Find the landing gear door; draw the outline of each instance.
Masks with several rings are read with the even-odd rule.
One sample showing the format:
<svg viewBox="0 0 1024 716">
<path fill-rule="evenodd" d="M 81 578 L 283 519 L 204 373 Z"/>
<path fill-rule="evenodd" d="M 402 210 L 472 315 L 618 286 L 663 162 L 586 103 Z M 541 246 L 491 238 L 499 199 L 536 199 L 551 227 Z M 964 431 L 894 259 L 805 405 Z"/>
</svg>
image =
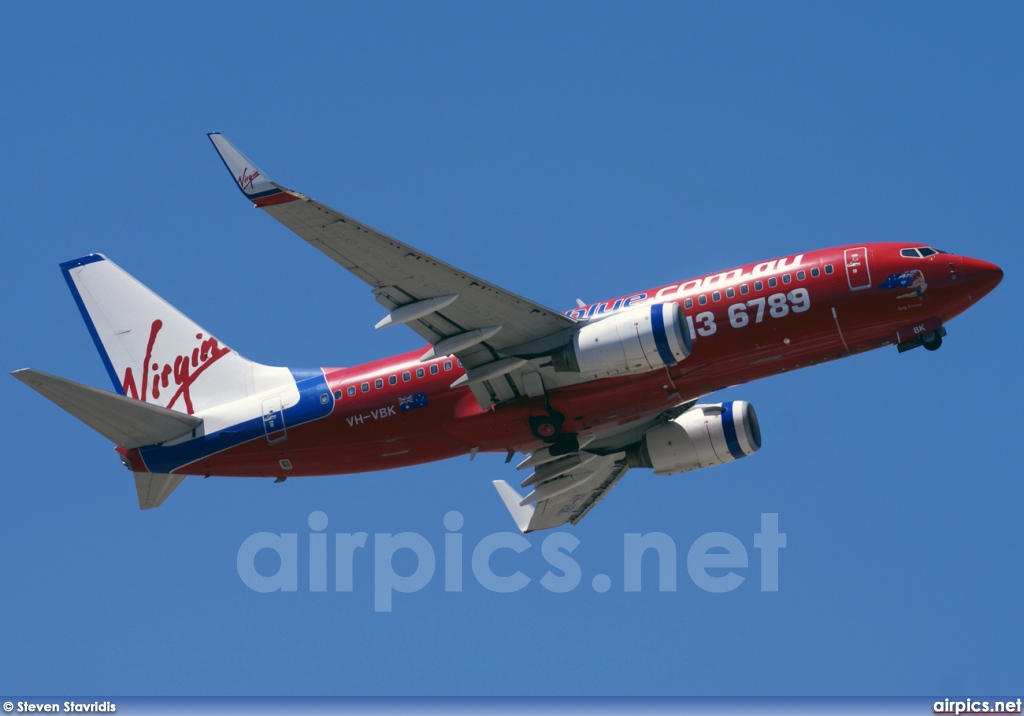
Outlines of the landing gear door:
<svg viewBox="0 0 1024 716">
<path fill-rule="evenodd" d="M 268 443 L 273 444 L 284 441 L 287 437 L 283 414 L 282 401 L 280 396 L 273 397 L 264 399 L 262 403 L 262 419 L 265 432 Z"/>
<path fill-rule="evenodd" d="M 866 247 L 860 247 L 845 250 L 845 264 L 848 283 L 851 291 L 855 291 L 870 288 L 871 281 L 868 263 L 868 255 Z"/>
</svg>

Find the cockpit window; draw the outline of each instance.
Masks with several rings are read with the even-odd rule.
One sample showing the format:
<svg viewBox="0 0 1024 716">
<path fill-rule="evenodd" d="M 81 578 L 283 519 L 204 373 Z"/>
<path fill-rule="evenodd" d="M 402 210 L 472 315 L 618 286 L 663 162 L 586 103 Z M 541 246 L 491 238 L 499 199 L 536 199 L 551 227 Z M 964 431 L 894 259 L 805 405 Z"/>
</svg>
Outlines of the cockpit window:
<svg viewBox="0 0 1024 716">
<path fill-rule="evenodd" d="M 936 254 L 942 254 L 949 253 L 932 247 L 922 247 L 920 248 L 909 248 L 901 249 L 900 254 L 901 256 L 911 258 L 924 258 Z"/>
</svg>

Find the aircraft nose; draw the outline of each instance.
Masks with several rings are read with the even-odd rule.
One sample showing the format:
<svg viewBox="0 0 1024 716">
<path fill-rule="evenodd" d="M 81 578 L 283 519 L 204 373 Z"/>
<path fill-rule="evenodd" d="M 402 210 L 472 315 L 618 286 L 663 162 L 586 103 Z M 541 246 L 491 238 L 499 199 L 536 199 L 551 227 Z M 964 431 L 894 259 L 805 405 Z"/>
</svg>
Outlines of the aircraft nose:
<svg viewBox="0 0 1024 716">
<path fill-rule="evenodd" d="M 1004 273 L 1000 267 L 992 263 L 977 259 L 963 257 L 962 261 L 964 278 L 969 286 L 972 300 L 976 301 L 993 290 L 1001 281 Z"/>
</svg>

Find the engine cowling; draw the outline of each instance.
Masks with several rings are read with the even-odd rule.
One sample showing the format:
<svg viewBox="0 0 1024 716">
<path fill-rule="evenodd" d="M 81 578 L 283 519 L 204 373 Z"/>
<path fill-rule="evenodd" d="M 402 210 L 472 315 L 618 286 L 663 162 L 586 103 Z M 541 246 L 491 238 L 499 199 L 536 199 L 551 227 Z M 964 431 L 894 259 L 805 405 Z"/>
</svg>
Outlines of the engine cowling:
<svg viewBox="0 0 1024 716">
<path fill-rule="evenodd" d="M 673 420 L 648 430 L 640 442 L 626 452 L 630 466 L 653 468 L 656 475 L 670 475 L 733 461 L 756 452 L 761 447 L 761 435 L 754 407 L 745 401 L 733 401 L 717 404 L 697 405 Z"/>
<path fill-rule="evenodd" d="M 656 369 L 673 366 L 689 356 L 691 349 L 689 329 L 678 303 L 669 303 L 641 306 L 614 313 L 605 318 L 586 323 L 573 336 L 571 342 L 552 353 L 552 365 L 555 371 L 597 375 L 601 376 L 645 373 Z"/>
</svg>

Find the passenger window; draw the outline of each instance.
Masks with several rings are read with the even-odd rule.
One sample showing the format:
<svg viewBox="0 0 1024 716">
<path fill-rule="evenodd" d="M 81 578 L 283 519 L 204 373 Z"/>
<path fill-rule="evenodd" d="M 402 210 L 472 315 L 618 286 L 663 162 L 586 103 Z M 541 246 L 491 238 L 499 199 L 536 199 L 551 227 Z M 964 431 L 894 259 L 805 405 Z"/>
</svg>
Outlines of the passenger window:
<svg viewBox="0 0 1024 716">
<path fill-rule="evenodd" d="M 805 272 L 802 270 L 797 272 L 797 281 L 801 281 L 805 280 L 806 276 Z"/>
<path fill-rule="evenodd" d="M 335 401 L 336 400 L 341 400 L 343 396 L 342 390 L 338 389 L 340 390 L 335 390 L 333 393 Z"/>
<path fill-rule="evenodd" d="M 445 361 L 443 365 L 445 371 L 450 371 L 452 368 L 452 363 L 449 359 L 449 361 Z"/>
<path fill-rule="evenodd" d="M 706 295 L 700 295 L 698 299 L 698 303 L 701 305 L 705 305 L 707 303 L 707 299 Z"/>
<path fill-rule="evenodd" d="M 419 378 L 423 378 L 425 374 L 424 368 L 420 367 L 422 368 L 417 368 L 416 373 L 416 377 Z"/>
<path fill-rule="evenodd" d="M 787 284 L 791 283 L 791 275 L 787 273 L 783 275 L 783 284 Z"/>
<path fill-rule="evenodd" d="M 769 287 L 773 288 L 777 286 L 777 280 L 775 277 L 771 277 L 768 282 Z"/>
<path fill-rule="evenodd" d="M 721 298 L 721 294 L 719 291 L 715 291 L 712 295 L 712 300 L 718 302 Z"/>
<path fill-rule="evenodd" d="M 361 391 L 365 393 L 369 391 L 369 382 L 365 382 L 361 384 Z"/>
<path fill-rule="evenodd" d="M 383 386 L 383 378 L 379 378 L 375 380 L 374 385 L 376 389 L 381 389 Z"/>
<path fill-rule="evenodd" d="M 732 299 L 735 295 L 735 290 L 732 288 L 728 288 L 726 292 L 726 297 Z"/>
<path fill-rule="evenodd" d="M 749 289 L 748 285 L 744 283 L 740 287 L 740 293 L 744 295 L 748 294 L 749 290 Z"/>
<path fill-rule="evenodd" d="M 397 376 L 393 375 L 390 375 L 388 379 L 389 385 L 396 385 L 398 381 Z"/>
<path fill-rule="evenodd" d="M 693 304 L 693 302 L 691 298 L 686 298 L 684 302 L 684 308 L 688 309 L 692 308 Z"/>
<path fill-rule="evenodd" d="M 833 265 L 829 264 L 825 266 L 825 273 L 828 274 L 832 274 L 834 270 Z"/>
<path fill-rule="evenodd" d="M 759 280 L 755 282 L 754 287 L 755 291 L 761 291 L 763 288 L 763 282 Z"/>
<path fill-rule="evenodd" d="M 355 395 L 356 393 L 356 388 L 353 384 L 353 386 L 349 386 L 347 389 L 347 393 L 350 397 Z"/>
<path fill-rule="evenodd" d="M 819 277 L 820 273 L 820 269 L 814 266 L 811 270 L 811 274 L 812 278 L 816 278 Z"/>
<path fill-rule="evenodd" d="M 438 365 L 435 363 L 430 366 L 430 373 L 433 375 L 437 374 L 439 371 Z"/>
<path fill-rule="evenodd" d="M 403 371 L 402 378 L 403 382 L 409 382 L 411 379 L 411 374 L 409 371 L 405 371 L 404 373 Z"/>
</svg>

